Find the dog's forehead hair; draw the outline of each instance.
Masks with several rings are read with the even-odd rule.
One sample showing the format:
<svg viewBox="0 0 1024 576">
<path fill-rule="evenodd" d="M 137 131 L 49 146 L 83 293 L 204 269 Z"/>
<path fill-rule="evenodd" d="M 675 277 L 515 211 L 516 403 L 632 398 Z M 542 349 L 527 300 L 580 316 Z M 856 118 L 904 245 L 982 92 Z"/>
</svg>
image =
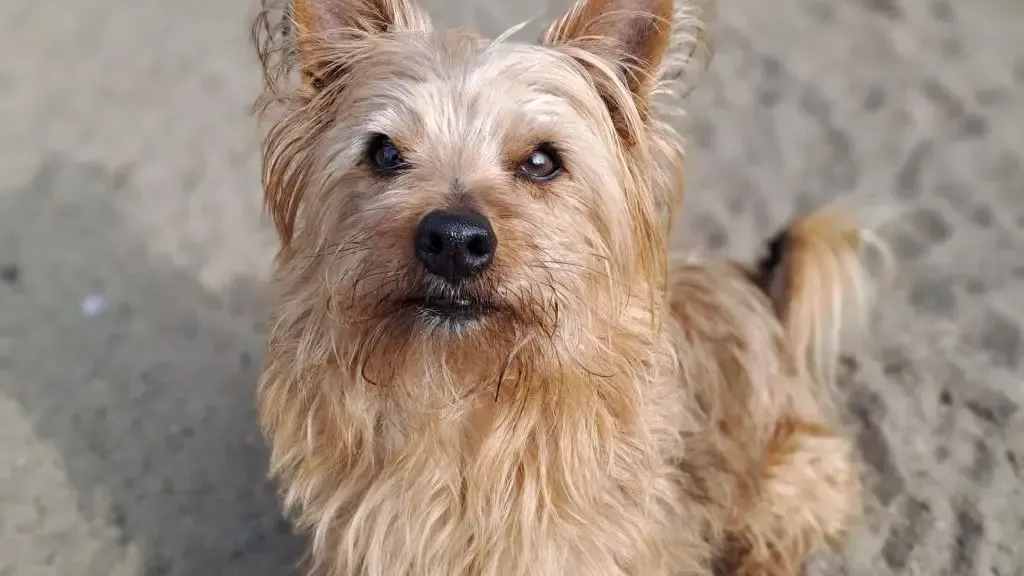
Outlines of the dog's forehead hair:
<svg viewBox="0 0 1024 576">
<path fill-rule="evenodd" d="M 508 42 L 488 43 L 456 34 L 438 34 L 413 48 L 421 53 L 398 62 L 400 50 L 388 56 L 390 67 L 408 67 L 408 73 L 381 79 L 374 89 L 377 106 L 367 119 L 367 130 L 388 134 L 410 153 L 433 162 L 460 160 L 493 163 L 512 153 L 528 153 L 530 148 L 542 141 L 578 142 L 590 139 L 587 134 L 604 109 L 599 97 L 570 59 L 544 47 Z"/>
</svg>

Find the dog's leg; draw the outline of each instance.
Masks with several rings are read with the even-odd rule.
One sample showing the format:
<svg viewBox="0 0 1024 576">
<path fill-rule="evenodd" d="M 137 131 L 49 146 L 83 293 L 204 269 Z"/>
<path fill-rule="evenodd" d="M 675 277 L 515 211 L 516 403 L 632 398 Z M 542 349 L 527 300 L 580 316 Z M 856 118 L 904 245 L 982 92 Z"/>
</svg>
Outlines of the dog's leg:
<svg viewBox="0 0 1024 576">
<path fill-rule="evenodd" d="M 859 474 L 852 446 L 846 439 L 832 433 L 822 425 L 796 421 L 788 421 L 780 424 L 766 454 L 766 471 L 759 500 L 747 515 L 741 532 L 732 536 L 737 546 L 731 551 L 735 562 L 732 573 L 738 576 L 794 576 L 802 573 L 806 558 L 812 554 L 840 543 L 848 527 L 858 518 L 861 508 Z"/>
</svg>

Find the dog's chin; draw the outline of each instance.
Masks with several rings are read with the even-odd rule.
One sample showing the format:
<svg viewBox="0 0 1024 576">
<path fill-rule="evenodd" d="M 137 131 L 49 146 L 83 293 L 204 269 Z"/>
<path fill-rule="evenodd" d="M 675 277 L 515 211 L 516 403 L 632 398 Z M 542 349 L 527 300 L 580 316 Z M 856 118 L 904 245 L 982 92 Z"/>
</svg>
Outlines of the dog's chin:
<svg viewBox="0 0 1024 576">
<path fill-rule="evenodd" d="M 427 326 L 448 331 L 461 331 L 473 328 L 478 325 L 495 311 L 495 307 L 487 301 L 473 297 L 446 295 L 428 295 L 405 299 L 405 307 L 415 313 L 418 320 Z"/>
</svg>

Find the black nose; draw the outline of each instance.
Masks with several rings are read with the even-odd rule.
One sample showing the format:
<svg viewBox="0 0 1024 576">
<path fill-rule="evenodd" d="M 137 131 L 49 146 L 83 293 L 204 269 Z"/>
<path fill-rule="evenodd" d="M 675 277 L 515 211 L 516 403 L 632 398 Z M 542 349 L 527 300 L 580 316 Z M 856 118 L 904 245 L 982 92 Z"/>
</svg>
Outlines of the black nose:
<svg viewBox="0 0 1024 576">
<path fill-rule="evenodd" d="M 467 279 L 487 269 L 492 263 L 497 245 L 497 240 L 488 220 L 480 214 L 469 212 L 455 212 L 436 210 L 426 215 L 417 226 L 414 237 L 414 243 L 416 256 L 428 271 L 444 278 L 453 283 Z"/>
</svg>

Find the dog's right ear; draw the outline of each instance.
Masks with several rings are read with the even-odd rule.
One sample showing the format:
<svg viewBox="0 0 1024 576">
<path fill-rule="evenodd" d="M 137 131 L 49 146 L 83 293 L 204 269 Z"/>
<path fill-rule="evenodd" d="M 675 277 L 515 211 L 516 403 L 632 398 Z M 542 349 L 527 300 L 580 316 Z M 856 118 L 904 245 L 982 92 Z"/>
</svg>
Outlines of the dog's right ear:
<svg viewBox="0 0 1024 576">
<path fill-rule="evenodd" d="M 305 82 L 314 87 L 327 81 L 344 67 L 344 54 L 339 54 L 339 48 L 343 49 L 346 43 L 380 34 L 411 32 L 427 32 L 432 28 L 428 15 L 415 4 L 415 0 L 293 0 L 291 15 L 297 36 L 299 56 Z"/>
<path fill-rule="evenodd" d="M 595 82 L 609 109 L 620 136 L 629 144 L 635 139 L 639 123 L 646 122 L 650 116 L 653 92 L 662 74 L 666 56 L 673 42 L 682 8 L 676 5 L 677 0 L 577 0 L 576 4 L 561 18 L 551 25 L 542 37 L 542 44 L 566 48 L 577 60 L 594 75 Z"/>
</svg>

